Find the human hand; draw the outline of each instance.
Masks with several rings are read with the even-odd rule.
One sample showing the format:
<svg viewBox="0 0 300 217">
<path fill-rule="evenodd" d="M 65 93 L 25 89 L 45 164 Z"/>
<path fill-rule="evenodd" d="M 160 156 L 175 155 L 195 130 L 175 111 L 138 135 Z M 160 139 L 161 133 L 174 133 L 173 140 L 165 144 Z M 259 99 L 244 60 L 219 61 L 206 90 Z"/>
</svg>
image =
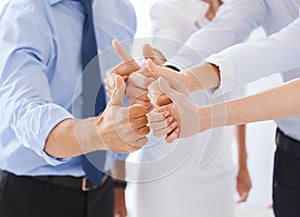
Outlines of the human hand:
<svg viewBox="0 0 300 217">
<path fill-rule="evenodd" d="M 164 78 L 167 83 L 175 90 L 181 93 L 185 96 L 186 96 L 191 92 L 190 88 L 189 90 L 188 77 L 186 73 L 180 73 L 169 68 L 160 66 L 156 64 L 151 60 L 147 60 L 146 63 L 147 68 L 149 73 L 146 74 L 146 76 L 151 77 L 155 79 L 157 79 L 160 77 Z M 149 87 L 150 94 L 148 96 L 152 104 L 159 106 L 166 105 L 172 102 L 171 101 L 171 100 L 163 94 L 159 94 L 160 92 L 157 83 L 152 83 Z"/>
<path fill-rule="evenodd" d="M 128 100 L 131 105 L 136 104 L 140 104 L 145 106 L 149 112 L 153 108 L 147 96 L 148 92 L 148 85 L 152 83 L 156 79 L 144 76 L 144 73 L 148 73 L 148 69 L 144 66 L 140 67 L 134 60 L 126 51 L 118 41 L 114 39 L 113 46 L 116 51 L 121 58 L 122 59 L 122 63 L 118 65 L 111 70 L 107 74 L 107 78 L 105 81 L 106 85 L 106 89 L 109 97 L 110 97 L 112 93 L 112 89 L 114 88 L 114 79 L 117 74 L 122 76 L 127 83 L 126 93 L 128 97 Z M 143 48 L 143 54 L 145 59 L 150 59 L 158 65 L 162 65 L 163 57 L 159 56 L 158 58 L 159 53 L 155 53 L 154 49 L 149 45 L 145 44 Z"/>
<path fill-rule="evenodd" d="M 145 74 L 149 73 L 147 67 L 143 66 L 142 66 L 140 70 L 131 74 L 128 79 L 126 93 L 128 97 L 128 101 L 132 104 L 141 104 L 147 107 L 148 111 L 152 111 L 153 107 L 148 97 L 148 87 L 151 83 L 155 81 L 155 79 L 151 77 L 146 77 Z M 164 61 L 157 57 L 156 58 L 157 55 L 154 50 L 150 45 L 146 44 L 143 47 L 143 51 L 144 59 L 150 59 L 154 62 L 159 65 L 162 65 L 162 61 Z"/>
<path fill-rule="evenodd" d="M 114 188 L 115 201 L 114 206 L 114 217 L 126 217 L 127 215 L 127 209 L 125 201 L 125 189 L 119 188 Z"/>
<path fill-rule="evenodd" d="M 144 106 L 140 105 L 135 105 L 125 108 L 123 102 L 125 94 L 125 90 L 126 86 L 124 81 L 118 74 L 115 79 L 115 87 L 114 92 L 111 99 L 103 113 L 101 114 L 96 123 L 97 132 L 103 142 L 111 151 L 123 153 L 127 153 L 135 151 L 139 149 L 146 144 L 148 140 L 146 136 L 150 131 L 148 127 L 146 126 L 148 122 L 146 116 L 147 110 Z"/>
<path fill-rule="evenodd" d="M 247 166 L 243 166 L 239 168 L 239 170 L 238 174 L 236 178 L 236 185 L 237 191 L 240 197 L 240 198 L 238 201 L 238 203 L 246 202 L 249 195 L 249 193 L 252 187 L 252 183 L 251 180 L 248 170 Z"/>
<path fill-rule="evenodd" d="M 172 100 L 173 103 L 160 107 L 154 110 L 148 114 L 149 127 L 153 130 L 153 134 L 158 137 L 166 135 L 165 142 L 173 142 L 176 138 L 183 137 L 188 137 L 194 135 L 198 133 L 202 130 L 200 123 L 200 118 L 198 108 L 198 106 L 193 103 L 183 94 L 178 92 L 169 86 L 163 78 L 159 78 L 156 82 L 160 92 L 165 95 Z M 157 94 L 152 92 L 152 90 L 148 90 L 150 95 Z M 182 86 L 177 88 L 183 88 Z"/>
<path fill-rule="evenodd" d="M 112 43 L 114 49 L 121 58 L 122 62 L 113 68 L 107 71 L 106 74 L 107 76 L 105 80 L 106 91 L 109 98 L 111 97 L 114 89 L 115 83 L 114 85 L 115 77 L 116 75 L 120 75 L 123 79 L 126 82 L 129 76 L 129 75 L 138 70 L 141 69 L 140 65 L 129 55 L 119 42 L 118 40 L 113 40 Z"/>
</svg>

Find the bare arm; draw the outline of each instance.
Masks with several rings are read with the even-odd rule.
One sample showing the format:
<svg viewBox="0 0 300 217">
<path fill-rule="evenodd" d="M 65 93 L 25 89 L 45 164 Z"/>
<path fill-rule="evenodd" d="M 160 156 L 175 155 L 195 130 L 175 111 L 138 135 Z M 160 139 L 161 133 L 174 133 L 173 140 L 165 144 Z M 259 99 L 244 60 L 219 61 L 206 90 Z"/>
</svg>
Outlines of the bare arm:
<svg viewBox="0 0 300 217">
<path fill-rule="evenodd" d="M 261 93 L 246 97 L 226 102 L 225 104 L 220 104 L 212 105 L 204 107 L 199 107 L 199 113 L 202 118 L 202 123 L 206 123 L 208 125 L 204 127 L 203 125 L 204 129 L 209 129 L 212 121 L 211 116 L 212 115 L 211 111 L 219 107 L 226 107 L 226 114 L 222 113 L 215 113 L 212 127 L 236 125 L 254 122 L 277 119 L 285 118 L 291 116 L 295 116 L 300 114 L 300 103 L 299 99 L 300 83 L 300 79 L 295 80 L 281 86 Z"/>
<path fill-rule="evenodd" d="M 160 78 L 157 81 L 160 91 L 172 100 L 173 104 L 161 107 L 155 110 L 148 115 L 150 126 L 154 133 L 158 131 L 157 135 L 161 135 L 161 132 L 167 134 L 166 141 L 170 142 L 179 137 L 188 137 L 212 128 L 225 126 L 238 125 L 254 122 L 284 118 L 292 116 L 300 115 L 300 103 L 299 99 L 300 83 L 300 78 L 281 86 L 264 92 L 250 96 L 222 103 L 200 107 L 194 104 L 186 97 L 182 93 L 178 92 L 168 85 L 164 79 Z M 169 122 L 169 115 L 173 117 L 172 121 L 177 123 L 173 130 L 167 127 L 172 125 Z"/>
<path fill-rule="evenodd" d="M 250 191 L 252 187 L 251 179 L 249 173 L 247 164 L 247 160 L 248 156 L 247 157 L 246 138 L 246 125 L 242 124 L 244 125 L 239 125 L 235 127 L 236 136 L 238 151 L 238 161 L 239 169 L 238 174 L 236 178 L 237 184 L 237 192 L 239 193 L 240 197 L 240 198 L 238 202 L 245 202 L 247 199 Z"/>
<path fill-rule="evenodd" d="M 115 195 L 114 216 L 125 217 L 127 216 L 127 211 L 125 199 L 125 188 L 121 187 L 115 187 L 114 190 Z M 112 176 L 116 183 L 117 182 L 124 182 L 125 180 L 125 160 L 116 160 L 114 165 L 112 169 Z"/>
<path fill-rule="evenodd" d="M 149 129 L 146 125 L 148 121 L 146 115 L 147 111 L 145 107 L 140 105 L 136 105 L 125 109 L 123 102 L 125 94 L 125 84 L 123 80 L 120 76 L 116 76 L 114 92 L 110 101 L 103 113 L 97 117 L 78 120 L 67 119 L 58 124 L 49 134 L 44 150 L 49 155 L 60 158 L 67 158 L 77 156 L 86 153 L 99 150 L 109 150 L 124 153 L 132 152 L 140 148 L 147 143 L 147 139 L 145 136 L 149 133 Z"/>
</svg>

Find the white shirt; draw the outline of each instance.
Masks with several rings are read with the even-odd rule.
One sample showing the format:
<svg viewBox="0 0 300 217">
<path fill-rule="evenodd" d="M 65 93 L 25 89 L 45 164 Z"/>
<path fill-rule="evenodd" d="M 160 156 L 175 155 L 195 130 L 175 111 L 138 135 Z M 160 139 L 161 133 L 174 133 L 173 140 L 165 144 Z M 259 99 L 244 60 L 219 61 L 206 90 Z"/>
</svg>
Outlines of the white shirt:
<svg viewBox="0 0 300 217">
<path fill-rule="evenodd" d="M 298 17 L 298 6 L 294 0 L 241 0 L 230 3 L 223 4 L 220 8 L 214 20 L 205 28 L 203 28 L 194 33 L 177 53 L 174 57 L 169 60 L 169 63 L 181 69 L 198 64 L 205 58 L 226 48 L 235 44 L 243 42 L 255 28 L 262 26 L 264 29 L 267 35 L 273 34 L 286 26 Z"/>
<path fill-rule="evenodd" d="M 222 81 L 220 86 L 215 92 L 217 95 L 224 91 L 226 92 L 237 86 L 241 86 L 245 84 L 278 72 L 282 73 L 283 80 L 288 81 L 300 77 L 300 63 L 299 59 L 300 55 L 300 17 L 298 19 L 278 33 L 272 35 L 266 39 L 255 42 L 236 45 L 226 49 L 220 53 L 213 55 L 206 59 L 207 61 L 220 66 L 221 75 Z M 280 129 L 287 135 L 295 139 L 300 141 L 300 116 L 296 116 L 275 121 Z"/>
<path fill-rule="evenodd" d="M 234 88 L 278 72 L 282 72 L 284 82 L 300 76 L 300 69 L 294 69 L 300 66 L 300 45 L 299 41 L 300 37 L 300 19 L 297 19 L 299 15 L 299 1 L 289 0 L 241 0 L 230 4 L 224 4 L 220 9 L 215 19 L 209 25 L 194 33 L 185 44 L 167 64 L 171 64 L 181 69 L 198 64 L 206 58 L 206 61 L 210 62 L 219 66 L 221 73 L 221 84 L 214 94 L 218 95 L 231 91 Z M 300 117 L 293 117 L 275 121 L 280 129 L 287 135 L 295 139 L 300 140 Z M 263 27 L 267 35 L 273 35 L 267 39 L 254 42 L 241 44 L 227 49 L 224 49 L 238 43 L 242 42 L 247 38 L 251 31 L 259 26 Z M 222 51 L 223 52 L 213 55 L 212 54 Z M 282 29 L 280 33 L 278 33 Z"/>
</svg>

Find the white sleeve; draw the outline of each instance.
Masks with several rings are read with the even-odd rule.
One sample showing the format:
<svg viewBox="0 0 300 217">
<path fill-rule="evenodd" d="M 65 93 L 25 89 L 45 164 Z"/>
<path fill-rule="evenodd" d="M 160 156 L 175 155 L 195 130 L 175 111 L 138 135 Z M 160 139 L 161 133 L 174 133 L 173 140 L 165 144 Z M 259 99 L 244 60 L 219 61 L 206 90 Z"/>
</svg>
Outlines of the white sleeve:
<svg viewBox="0 0 300 217">
<path fill-rule="evenodd" d="M 218 66 L 219 66 L 221 74 L 221 86 L 216 90 L 215 94 L 218 95 L 222 92 L 228 92 L 234 87 L 239 87 L 263 77 L 267 77 L 274 73 L 280 73 L 300 67 L 300 18 L 299 18 L 285 28 L 265 39 L 253 42 L 239 44 L 226 49 L 218 54 L 214 54 L 205 60 Z"/>
<path fill-rule="evenodd" d="M 194 33 L 187 41 L 183 47 L 179 50 L 175 56 L 168 61 L 168 64 L 173 65 L 180 69 L 186 68 L 200 63 L 207 57 L 237 43 L 243 42 L 255 28 L 263 24 L 265 16 L 267 16 L 268 10 L 265 0 L 242 0 L 222 5 L 214 20 L 208 25 Z"/>
</svg>

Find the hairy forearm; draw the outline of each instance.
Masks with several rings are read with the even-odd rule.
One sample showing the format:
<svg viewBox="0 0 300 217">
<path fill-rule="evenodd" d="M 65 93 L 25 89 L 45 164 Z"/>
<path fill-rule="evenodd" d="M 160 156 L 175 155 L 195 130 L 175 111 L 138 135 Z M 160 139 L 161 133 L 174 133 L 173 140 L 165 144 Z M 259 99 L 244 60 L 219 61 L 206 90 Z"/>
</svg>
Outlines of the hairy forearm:
<svg viewBox="0 0 300 217">
<path fill-rule="evenodd" d="M 299 99 L 300 83 L 300 79 L 296 80 L 276 88 L 261 93 L 246 97 L 226 102 L 226 103 L 217 104 L 204 107 L 199 107 L 200 118 L 202 117 L 203 126 L 204 130 L 214 127 L 237 125 L 254 122 L 284 118 L 291 116 L 295 116 L 300 114 L 300 103 Z"/>
</svg>

